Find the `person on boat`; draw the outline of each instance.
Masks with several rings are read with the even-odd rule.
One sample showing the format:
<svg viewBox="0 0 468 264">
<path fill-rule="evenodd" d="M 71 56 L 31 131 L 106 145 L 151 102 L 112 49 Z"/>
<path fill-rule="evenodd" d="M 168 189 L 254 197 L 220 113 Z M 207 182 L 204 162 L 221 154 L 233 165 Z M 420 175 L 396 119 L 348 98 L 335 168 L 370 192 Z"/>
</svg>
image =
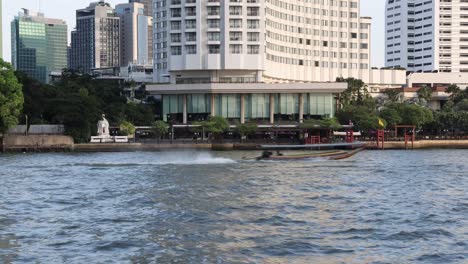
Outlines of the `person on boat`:
<svg viewBox="0 0 468 264">
<path fill-rule="evenodd" d="M 257 160 L 268 159 L 270 158 L 273 153 L 269 151 L 265 150 L 266 151 L 263 151 L 261 156 L 258 158 L 257 159 Z"/>
</svg>

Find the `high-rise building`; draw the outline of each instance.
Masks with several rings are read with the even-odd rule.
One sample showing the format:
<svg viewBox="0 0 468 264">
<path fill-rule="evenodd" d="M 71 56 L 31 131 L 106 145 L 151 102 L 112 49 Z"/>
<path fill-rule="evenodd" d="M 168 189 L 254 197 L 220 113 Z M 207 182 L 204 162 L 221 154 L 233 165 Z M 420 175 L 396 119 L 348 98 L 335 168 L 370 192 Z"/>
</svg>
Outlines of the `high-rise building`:
<svg viewBox="0 0 468 264">
<path fill-rule="evenodd" d="M 205 120 L 210 116 L 222 116 L 232 121 L 243 123 L 247 121 L 292 122 L 323 116 L 333 117 L 336 107 L 335 96 L 346 88 L 346 84 L 334 83 L 337 77 L 362 79 L 372 89 L 383 87 L 392 87 L 399 82 L 404 83 L 405 71 L 379 70 L 370 68 L 370 40 L 371 18 L 360 16 L 360 0 L 319 0 L 297 1 L 270 0 L 228 1 L 212 0 L 206 1 L 184 0 L 154 0 L 154 28 L 154 81 L 159 84 L 145 86 L 148 92 L 162 97 L 162 118 L 170 122 L 186 124 L 194 121 Z"/>
<path fill-rule="evenodd" d="M 2 27 L 3 29 L 3 25 L 2 21 L 3 19 L 2 6 L 2 0 L 0 0 L 0 58 L 3 58 L 3 31 Z"/>
<path fill-rule="evenodd" d="M 337 77 L 350 77 L 369 79 L 370 71 L 370 32 L 371 18 L 360 17 L 359 0 L 297 1 L 280 1 L 276 0 L 254 1 L 209 1 L 175 0 L 166 1 L 154 0 L 154 50 L 155 81 L 176 83 L 211 82 L 322 82 L 335 81 Z"/>
<path fill-rule="evenodd" d="M 115 13 L 111 5 L 102 1 L 91 3 L 87 8 L 81 9 L 76 11 L 76 29 L 71 34 L 71 43 L 69 68 L 89 73 L 94 69 L 120 67 L 120 19 Z"/>
<path fill-rule="evenodd" d="M 413 72 L 421 71 L 460 72 L 468 72 L 468 2 L 465 0 L 444 0 L 440 1 L 414 0 L 403 0 L 399 1 L 391 0 L 386 0 L 386 66 L 391 67 L 402 67 Z"/>
<path fill-rule="evenodd" d="M 152 0 L 131 0 L 128 2 L 133 3 L 140 3 L 144 4 L 144 15 L 152 17 L 153 15 L 153 5 Z"/>
<path fill-rule="evenodd" d="M 148 64 L 152 65 L 153 58 L 152 57 L 153 52 L 152 49 L 152 17 L 149 17 L 144 14 L 144 5 L 140 3 L 130 3 L 126 4 L 120 4 L 115 7 L 116 13 L 120 18 L 121 24 L 121 65 L 126 67 L 129 63 L 133 64 L 148 65 Z"/>
<path fill-rule="evenodd" d="M 50 72 L 60 71 L 67 67 L 67 26 L 65 20 L 57 19 L 47 18 L 41 13 L 37 13 L 24 9 L 24 11 L 14 18 L 11 24 L 12 56 L 12 62 L 15 69 L 24 72 L 30 76 L 44 83 L 48 83 Z"/>
</svg>

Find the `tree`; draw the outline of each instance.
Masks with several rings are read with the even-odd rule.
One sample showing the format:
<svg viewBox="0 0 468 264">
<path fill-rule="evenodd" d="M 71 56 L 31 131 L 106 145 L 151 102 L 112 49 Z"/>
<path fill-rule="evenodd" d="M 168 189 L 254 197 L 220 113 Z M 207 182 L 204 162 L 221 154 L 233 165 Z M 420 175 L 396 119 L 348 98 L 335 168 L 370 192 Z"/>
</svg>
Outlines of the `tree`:
<svg viewBox="0 0 468 264">
<path fill-rule="evenodd" d="M 12 66 L 8 63 L 0 59 L 0 133 L 5 133 L 9 128 L 18 124 L 18 119 L 21 113 L 23 107 L 24 101 L 22 90 L 22 85 L 18 81 L 14 73 Z"/>
<path fill-rule="evenodd" d="M 463 96 L 463 93 L 461 89 L 455 84 L 452 84 L 448 86 L 445 92 L 451 95 L 449 97 L 451 101 L 456 102 L 460 101 Z"/>
<path fill-rule="evenodd" d="M 220 116 L 213 116 L 208 119 L 210 120 L 200 122 L 196 122 L 193 124 L 200 127 L 196 129 L 198 130 L 202 129 L 206 132 L 211 133 L 216 137 L 220 137 L 224 132 L 228 131 L 230 126 L 229 125 L 228 121 L 224 118 Z"/>
<path fill-rule="evenodd" d="M 426 105 L 427 104 L 431 101 L 432 97 L 432 92 L 433 94 L 432 88 L 429 87 L 425 85 L 423 85 L 417 92 L 418 98 L 420 99 L 420 103 L 423 99 Z"/>
<path fill-rule="evenodd" d="M 464 99 L 462 100 L 456 104 L 454 106 L 454 110 L 457 111 L 468 111 L 468 99 Z"/>
<path fill-rule="evenodd" d="M 126 135 L 124 136 L 129 136 L 134 135 L 134 134 L 136 130 L 135 126 L 131 123 L 127 121 L 123 121 L 120 125 L 120 130 L 121 134 Z"/>
<path fill-rule="evenodd" d="M 369 109 L 369 106 L 363 105 L 347 105 L 337 113 L 337 117 L 342 124 L 347 124 L 351 120 L 356 128 L 356 129 L 361 131 L 365 133 L 371 130 L 379 128 L 379 118 L 376 113 L 375 109 Z"/>
<path fill-rule="evenodd" d="M 253 123 L 249 123 L 251 124 L 241 124 L 237 125 L 236 130 L 236 131 L 241 137 L 241 139 L 248 136 L 253 135 L 257 132 L 258 128 L 257 124 Z"/>
<path fill-rule="evenodd" d="M 158 139 L 160 139 L 165 136 L 168 132 L 169 126 L 164 122 L 160 120 L 158 120 L 154 122 L 152 126 L 152 130 L 155 135 Z"/>
<path fill-rule="evenodd" d="M 127 103 L 127 99 L 124 95 L 124 85 L 114 80 L 98 80 L 87 74 L 81 74 L 74 71 L 65 69 L 62 73 L 62 79 L 52 85 L 43 84 L 35 80 L 20 72 L 15 73 L 17 77 L 23 85 L 24 101 L 24 114 L 28 115 L 31 124 L 41 123 L 60 124 L 65 125 L 65 133 L 73 137 L 76 143 L 88 142 L 90 136 L 96 133 L 96 124 L 103 113 L 106 115 L 111 125 L 118 126 L 124 121 L 128 121 L 133 124 L 137 125 L 148 126 L 152 124 L 154 120 L 153 108 L 154 102 L 135 103 L 131 102 Z"/>
<path fill-rule="evenodd" d="M 342 127 L 339 122 L 336 118 L 324 118 L 322 119 L 313 119 L 305 120 L 304 123 L 300 124 L 300 128 L 309 129 L 319 128 L 332 129 L 338 129 Z"/>
<path fill-rule="evenodd" d="M 396 103 L 400 101 L 401 93 L 402 92 L 398 89 L 387 89 L 383 92 L 391 103 Z"/>
<path fill-rule="evenodd" d="M 352 78 L 348 78 L 346 79 L 342 77 L 336 78 L 336 82 L 347 82 L 348 84 L 348 88 L 340 95 L 342 103 L 346 105 L 349 104 L 354 104 L 361 105 L 364 101 L 365 99 L 370 97 L 368 92 L 367 87 L 363 81 L 359 79 Z"/>
<path fill-rule="evenodd" d="M 407 104 L 401 103 L 403 104 L 397 104 L 396 108 L 401 118 L 401 124 L 406 125 L 412 125 L 416 126 L 419 130 L 424 125 L 432 122 L 434 118 L 433 117 L 433 112 L 426 108 L 419 105 L 411 104 Z"/>
<path fill-rule="evenodd" d="M 380 117 L 384 119 L 390 127 L 394 127 L 402 122 L 402 119 L 398 112 L 395 108 L 391 107 L 385 107 L 380 113 Z"/>
</svg>

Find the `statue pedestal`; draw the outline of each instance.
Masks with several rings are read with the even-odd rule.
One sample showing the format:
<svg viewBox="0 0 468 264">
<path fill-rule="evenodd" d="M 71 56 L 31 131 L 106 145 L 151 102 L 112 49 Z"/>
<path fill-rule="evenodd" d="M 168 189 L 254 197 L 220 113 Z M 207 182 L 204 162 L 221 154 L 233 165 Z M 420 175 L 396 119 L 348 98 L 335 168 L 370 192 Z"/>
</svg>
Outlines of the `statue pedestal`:
<svg viewBox="0 0 468 264">
<path fill-rule="evenodd" d="M 90 143 L 128 143 L 128 137 L 126 136 L 92 136 L 91 139 Z"/>
</svg>

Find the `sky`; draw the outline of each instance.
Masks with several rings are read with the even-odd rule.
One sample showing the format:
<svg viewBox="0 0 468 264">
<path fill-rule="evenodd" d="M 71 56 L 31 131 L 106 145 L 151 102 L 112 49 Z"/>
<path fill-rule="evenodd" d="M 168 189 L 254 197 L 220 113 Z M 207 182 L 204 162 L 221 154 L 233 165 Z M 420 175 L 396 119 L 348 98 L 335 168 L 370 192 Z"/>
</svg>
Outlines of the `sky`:
<svg viewBox="0 0 468 264">
<path fill-rule="evenodd" d="M 75 27 L 75 10 L 87 7 L 92 0 L 3 0 L 3 12 L 2 16 L 3 26 L 3 52 L 5 60 L 11 61 L 11 48 L 10 23 L 22 8 L 26 8 L 35 11 L 40 11 L 44 13 L 46 17 L 63 19 L 67 21 L 69 32 Z M 383 66 L 384 62 L 384 12 L 385 0 L 361 0 L 361 16 L 369 16 L 373 18 L 372 35 L 372 66 L 379 67 Z M 120 3 L 128 2 L 128 0 L 106 0 L 114 6 Z"/>
</svg>

